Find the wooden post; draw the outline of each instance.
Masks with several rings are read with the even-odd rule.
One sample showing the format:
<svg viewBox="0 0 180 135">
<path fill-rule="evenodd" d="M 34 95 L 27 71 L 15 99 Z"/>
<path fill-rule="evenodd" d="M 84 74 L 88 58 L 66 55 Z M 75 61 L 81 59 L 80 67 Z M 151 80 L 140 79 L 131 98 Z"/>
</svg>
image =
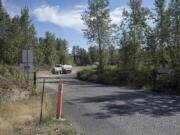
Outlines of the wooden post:
<svg viewBox="0 0 180 135">
<path fill-rule="evenodd" d="M 36 72 L 34 72 L 34 85 L 36 88 Z"/>
<path fill-rule="evenodd" d="M 59 83 L 58 90 L 57 103 L 57 108 L 56 119 L 61 119 L 62 114 L 62 110 L 63 98 L 63 80 L 60 80 Z"/>
<path fill-rule="evenodd" d="M 157 77 L 157 71 L 155 70 L 153 70 L 153 90 L 156 90 Z"/>
<path fill-rule="evenodd" d="M 41 106 L 40 117 L 39 124 L 41 124 L 42 120 L 42 113 L 43 103 L 44 95 L 45 83 L 45 79 L 43 79 L 43 86 L 41 100 Z"/>
</svg>

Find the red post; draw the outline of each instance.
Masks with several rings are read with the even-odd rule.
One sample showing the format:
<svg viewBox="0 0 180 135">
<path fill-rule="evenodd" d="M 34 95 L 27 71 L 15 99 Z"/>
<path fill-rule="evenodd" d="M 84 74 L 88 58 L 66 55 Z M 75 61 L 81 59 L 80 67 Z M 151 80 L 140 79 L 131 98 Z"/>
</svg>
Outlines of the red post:
<svg viewBox="0 0 180 135">
<path fill-rule="evenodd" d="M 62 114 L 62 110 L 63 98 L 63 80 L 60 80 L 59 82 L 58 91 L 57 104 L 57 108 L 56 119 L 61 119 Z"/>
</svg>

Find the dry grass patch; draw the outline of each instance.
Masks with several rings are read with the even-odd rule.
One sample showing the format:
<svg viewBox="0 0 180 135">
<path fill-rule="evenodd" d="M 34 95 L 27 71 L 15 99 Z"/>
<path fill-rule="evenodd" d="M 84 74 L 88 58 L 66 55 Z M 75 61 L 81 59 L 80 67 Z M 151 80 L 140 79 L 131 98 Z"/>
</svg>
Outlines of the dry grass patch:
<svg viewBox="0 0 180 135">
<path fill-rule="evenodd" d="M 39 119 L 40 109 L 40 98 L 38 97 L 33 97 L 28 100 L 24 100 L 15 102 L 2 103 L 0 106 L 0 135 L 14 135 L 16 132 L 16 130 L 29 123 L 37 123 Z M 50 113 L 49 113 L 51 109 L 51 104 L 50 99 L 46 96 L 44 101 L 43 108 L 43 120 L 47 119 Z"/>
</svg>

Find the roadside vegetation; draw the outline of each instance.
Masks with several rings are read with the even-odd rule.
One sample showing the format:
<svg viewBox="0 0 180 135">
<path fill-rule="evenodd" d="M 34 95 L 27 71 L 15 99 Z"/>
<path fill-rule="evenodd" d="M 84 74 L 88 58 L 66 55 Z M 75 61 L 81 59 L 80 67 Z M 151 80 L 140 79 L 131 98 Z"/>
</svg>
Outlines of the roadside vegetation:
<svg viewBox="0 0 180 135">
<path fill-rule="evenodd" d="M 78 73 L 78 78 L 84 80 L 110 85 L 127 86 L 133 88 L 141 88 L 170 93 L 176 93 L 180 94 L 180 17 L 180 1 L 176 0 L 170 0 L 168 4 L 166 0 L 154 0 L 154 10 L 143 7 L 142 0 L 129 0 L 128 5 L 123 11 L 122 16 L 122 21 L 118 24 L 112 24 L 110 17 L 109 0 L 90 0 L 87 8 L 82 16 L 82 19 L 87 27 L 84 31 L 84 34 L 90 43 L 94 43 L 95 46 L 90 47 L 86 54 L 86 63 L 89 59 L 89 64 L 93 64 L 95 62 L 99 63 L 98 67 L 94 69 L 85 69 Z M 116 68 L 108 68 L 113 65 Z M 167 71 L 161 71 L 163 67 Z M 74 59 L 79 58 L 74 55 Z M 73 48 L 76 50 L 77 46 Z"/>
<path fill-rule="evenodd" d="M 50 98 L 46 95 L 44 99 L 43 110 L 42 124 L 40 126 L 39 124 L 40 104 L 40 96 L 35 95 L 37 96 L 32 96 L 27 100 L 18 100 L 14 102 L 5 102 L 1 103 L 0 108 L 0 134 L 5 135 L 33 135 L 37 134 L 42 135 L 76 135 L 76 133 L 69 121 L 68 123 L 66 120 L 65 122 L 61 122 L 57 121 L 57 122 L 53 120 L 54 114 L 52 107 Z"/>
<path fill-rule="evenodd" d="M 136 89 L 152 90 L 152 91 L 168 93 L 175 94 L 180 94 L 180 77 L 179 79 L 180 73 L 173 73 L 159 76 L 156 81 L 156 85 L 154 89 L 153 82 L 154 84 L 153 76 L 152 72 L 144 71 L 128 71 L 109 68 L 107 68 L 100 72 L 99 70 L 91 68 L 87 68 L 77 73 L 77 78 L 81 80 L 108 85 L 121 86 L 125 86 L 129 88 Z"/>
<path fill-rule="evenodd" d="M 42 135 L 46 134 L 51 135 L 76 135 L 76 133 L 69 122 L 57 122 L 52 119 L 55 117 L 55 109 L 52 107 L 51 100 L 48 95 L 45 94 L 44 98 L 42 119 L 42 123 L 40 126 L 39 123 L 41 106 L 40 101 L 41 103 L 41 95 L 40 91 L 36 89 L 33 85 L 31 79 L 27 84 L 27 79 L 25 75 L 20 72 L 18 67 L 6 65 L 4 64 L 5 65 L 0 65 L 0 134 L 5 135 L 32 135 L 37 134 Z"/>
<path fill-rule="evenodd" d="M 29 49 L 33 50 L 34 60 L 35 70 L 49 70 L 53 65 L 57 63 L 66 64 L 72 64 L 72 58 L 68 51 L 68 42 L 64 39 L 58 38 L 52 33 L 46 32 L 44 37 L 37 37 L 35 28 L 30 19 L 29 13 L 29 9 L 26 7 L 22 9 L 20 14 L 13 17 L 11 17 L 3 6 L 2 0 L 0 0 L 0 135 L 33 135 L 37 134 L 42 135 L 46 134 L 59 135 L 74 135 L 76 134 L 69 122 L 56 122 L 52 120 L 55 115 L 52 108 L 50 99 L 47 95 L 44 97 L 43 112 L 42 124 L 39 126 L 40 108 L 41 108 L 40 103 L 41 99 L 39 91 L 34 87 L 32 77 L 28 80 L 27 74 L 22 72 L 19 67 L 22 62 L 22 49 Z"/>
</svg>

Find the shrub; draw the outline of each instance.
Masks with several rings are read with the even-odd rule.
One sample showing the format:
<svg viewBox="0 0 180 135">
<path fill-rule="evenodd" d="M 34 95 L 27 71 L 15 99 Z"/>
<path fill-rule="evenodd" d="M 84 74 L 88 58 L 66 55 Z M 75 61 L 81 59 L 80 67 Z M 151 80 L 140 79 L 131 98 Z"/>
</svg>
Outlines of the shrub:
<svg viewBox="0 0 180 135">
<path fill-rule="evenodd" d="M 95 70 L 89 68 L 85 68 L 85 69 L 77 73 L 77 78 L 84 80 L 90 80 L 90 78 L 95 71 Z"/>
<path fill-rule="evenodd" d="M 152 87 L 153 82 L 152 78 L 152 72 L 146 71 L 132 71 L 118 70 L 114 68 L 108 68 L 100 72 L 90 68 L 82 70 L 78 74 L 78 78 L 82 80 L 89 81 L 97 83 L 105 84 L 109 85 L 124 86 L 129 86 L 127 87 L 138 89 L 148 87 L 149 90 L 152 90 L 153 85 Z M 176 70 L 170 74 L 164 75 L 159 75 L 157 78 L 156 86 L 155 91 L 160 92 L 172 93 L 176 93 L 180 94 L 180 70 Z"/>
<path fill-rule="evenodd" d="M 28 86 L 25 79 L 24 80 L 24 75 L 20 74 L 22 73 L 20 72 L 18 67 L 5 65 L 0 65 L 0 84 L 1 88 L 6 89 L 10 89 L 16 87 L 25 88 L 29 87 Z"/>
<path fill-rule="evenodd" d="M 177 72 L 175 72 L 170 74 L 164 75 L 160 75 L 157 79 L 157 83 L 155 91 L 161 92 L 172 93 L 176 94 L 180 94 L 180 74 Z"/>
<path fill-rule="evenodd" d="M 139 89 L 140 88 L 141 88 L 151 82 L 151 76 L 149 72 L 141 71 L 133 71 L 135 72 L 131 72 L 128 77 L 128 86 Z"/>
<path fill-rule="evenodd" d="M 148 81 L 148 73 L 144 72 L 143 73 L 139 71 L 118 71 L 120 70 L 109 68 L 111 69 L 105 69 L 104 71 L 100 72 L 93 69 L 84 69 L 84 70 L 79 72 L 77 76 L 79 77 L 77 78 L 87 81 L 89 81 L 104 84 L 110 85 L 125 86 L 129 86 L 135 88 L 140 88 L 144 86 Z"/>
</svg>

